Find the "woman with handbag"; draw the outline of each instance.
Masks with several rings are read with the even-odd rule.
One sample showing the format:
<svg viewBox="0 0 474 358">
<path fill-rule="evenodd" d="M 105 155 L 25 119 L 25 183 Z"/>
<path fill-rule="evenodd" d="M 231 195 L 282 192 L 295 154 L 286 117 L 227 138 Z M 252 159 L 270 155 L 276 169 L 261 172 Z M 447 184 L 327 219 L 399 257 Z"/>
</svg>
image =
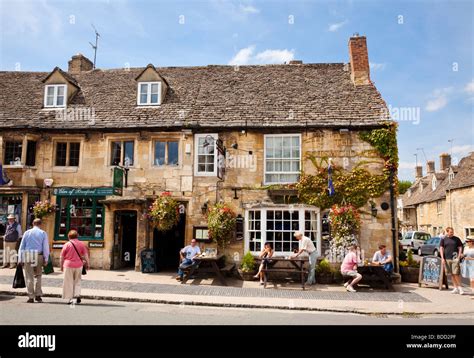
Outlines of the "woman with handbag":
<svg viewBox="0 0 474 358">
<path fill-rule="evenodd" d="M 78 234 L 76 230 L 71 230 L 68 234 L 68 241 L 62 248 L 60 259 L 60 263 L 61 271 L 64 271 L 63 293 L 62 298 L 68 300 L 69 304 L 81 302 L 80 294 L 81 286 L 81 275 L 85 273 L 85 269 L 89 267 L 89 258 L 86 245 L 78 240 Z"/>
</svg>

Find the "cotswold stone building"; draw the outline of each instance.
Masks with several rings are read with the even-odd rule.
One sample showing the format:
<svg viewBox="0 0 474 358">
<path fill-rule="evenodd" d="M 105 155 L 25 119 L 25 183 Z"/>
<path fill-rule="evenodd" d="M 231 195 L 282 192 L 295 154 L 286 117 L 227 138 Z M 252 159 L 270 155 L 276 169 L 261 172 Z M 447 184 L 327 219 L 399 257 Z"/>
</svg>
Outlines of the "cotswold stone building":
<svg viewBox="0 0 474 358">
<path fill-rule="evenodd" d="M 228 203 L 238 215 L 236 234 L 226 252 L 230 260 L 239 260 L 246 251 L 258 252 L 266 241 L 272 241 L 278 254 L 288 254 L 298 245 L 293 236 L 295 230 L 304 231 L 322 249 L 322 213 L 320 208 L 297 203 L 289 204 L 286 198 L 295 193 L 274 189 L 278 185 L 298 182 L 301 171 L 309 173 L 315 170 L 306 156 L 331 157 L 335 165 L 350 169 L 362 160 L 370 160 L 370 171 L 381 174 L 384 162 L 369 153 L 373 148 L 358 137 L 359 131 L 378 128 L 386 124 L 386 105 L 370 79 L 366 37 L 352 37 L 349 42 L 349 64 L 303 64 L 300 60 L 280 65 L 249 66 L 153 67 L 122 69 L 93 69 L 92 63 L 82 55 L 73 56 L 66 71 L 56 67 L 50 72 L 1 72 L 0 156 L 7 184 L 0 186 L 1 218 L 13 211 L 25 230 L 31 221 L 31 206 L 36 200 L 49 198 L 58 205 L 60 211 L 46 219 L 55 260 L 59 259 L 59 251 L 69 229 L 77 229 L 82 240 L 88 242 L 93 267 L 111 269 L 127 266 L 140 267 L 139 253 L 146 248 L 155 249 L 159 269 L 177 268 L 178 249 L 193 238 L 201 240 L 203 246 L 214 245 L 208 241 L 205 213 L 208 206 L 220 200 Z M 381 202 L 390 203 L 390 198 L 387 192 L 373 202 L 379 209 L 376 215 L 371 215 L 369 203 L 362 216 L 361 245 L 371 254 L 381 242 L 392 247 L 391 215 L 385 204 L 380 210 Z M 143 216 L 154 197 L 167 190 L 181 203 L 179 225 L 167 232 L 159 232 L 150 227 Z M 126 184 L 121 195 L 115 195 L 112 189 L 113 173 L 116 166 L 125 168 Z"/>
<path fill-rule="evenodd" d="M 402 231 L 419 230 L 425 231 L 434 236 L 441 234 L 446 227 L 450 226 L 454 228 L 456 235 L 463 239 L 474 234 L 474 152 L 465 157 L 456 165 L 451 165 L 451 158 L 450 154 L 442 153 L 440 157 L 440 169 L 436 170 L 434 161 L 427 161 L 427 174 L 423 176 L 423 166 L 416 167 L 416 175 L 415 182 L 404 195 L 399 198 L 398 216 Z"/>
</svg>

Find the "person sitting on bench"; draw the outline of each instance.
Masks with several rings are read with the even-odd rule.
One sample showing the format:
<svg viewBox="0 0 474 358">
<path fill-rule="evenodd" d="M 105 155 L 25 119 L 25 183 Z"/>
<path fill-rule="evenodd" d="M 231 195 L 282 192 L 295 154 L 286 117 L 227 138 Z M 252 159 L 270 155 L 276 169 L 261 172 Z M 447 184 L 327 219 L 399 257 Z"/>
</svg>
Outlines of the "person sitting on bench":
<svg viewBox="0 0 474 358">
<path fill-rule="evenodd" d="M 200 247 L 197 245 L 197 241 L 195 239 L 191 239 L 191 244 L 187 246 L 180 250 L 181 263 L 178 269 L 178 275 L 175 280 L 182 281 L 184 276 L 184 270 L 188 269 L 197 263 L 194 260 L 194 258 L 201 253 Z"/>
<path fill-rule="evenodd" d="M 341 273 L 344 277 L 348 277 L 352 278 L 344 284 L 347 291 L 352 292 L 356 292 L 353 286 L 358 283 L 362 279 L 362 275 L 357 272 L 357 266 L 360 262 L 360 254 L 357 249 L 358 247 L 355 243 L 349 247 L 350 251 L 346 255 L 341 265 Z"/>
<path fill-rule="evenodd" d="M 392 273 L 393 271 L 393 260 L 391 255 L 389 251 L 387 251 L 386 246 L 387 245 L 379 245 L 379 251 L 376 251 L 373 257 L 372 263 L 376 265 L 383 265 L 384 270 L 388 273 Z"/>
<path fill-rule="evenodd" d="M 270 262 L 270 258 L 272 257 L 274 252 L 273 249 L 272 245 L 269 241 L 264 244 L 264 248 L 262 251 L 259 255 L 259 258 L 262 259 L 259 269 L 257 273 L 254 277 L 255 278 L 260 278 L 260 284 L 262 285 L 264 284 L 263 277 L 264 279 L 264 274 L 262 271 L 263 269 L 268 267 L 268 263 Z"/>
</svg>

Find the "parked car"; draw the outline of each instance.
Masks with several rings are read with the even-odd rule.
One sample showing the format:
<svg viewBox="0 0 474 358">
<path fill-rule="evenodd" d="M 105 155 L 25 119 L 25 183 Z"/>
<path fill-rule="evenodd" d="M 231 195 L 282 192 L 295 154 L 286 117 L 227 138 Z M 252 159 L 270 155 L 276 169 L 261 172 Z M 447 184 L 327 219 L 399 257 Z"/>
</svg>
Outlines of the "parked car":
<svg viewBox="0 0 474 358">
<path fill-rule="evenodd" d="M 417 252 L 419 256 L 428 255 L 433 255 L 438 257 L 439 255 L 439 249 L 441 238 L 439 237 L 433 237 L 428 240 L 420 247 L 419 247 Z"/>
<path fill-rule="evenodd" d="M 400 240 L 403 250 L 407 250 L 410 248 L 415 254 L 421 246 L 422 245 L 428 240 L 431 238 L 431 235 L 428 233 L 420 231 L 410 231 L 406 233 L 403 236 L 402 240 Z"/>
</svg>

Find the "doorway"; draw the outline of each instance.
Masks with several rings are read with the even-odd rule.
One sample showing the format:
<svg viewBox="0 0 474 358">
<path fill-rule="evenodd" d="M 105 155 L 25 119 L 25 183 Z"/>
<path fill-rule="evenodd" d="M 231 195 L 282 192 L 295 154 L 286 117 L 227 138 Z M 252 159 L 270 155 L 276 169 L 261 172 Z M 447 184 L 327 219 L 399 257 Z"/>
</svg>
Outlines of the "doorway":
<svg viewBox="0 0 474 358">
<path fill-rule="evenodd" d="M 137 211 L 124 211 L 115 211 L 115 250 L 116 254 L 114 258 L 114 269 L 127 268 L 135 268 L 136 258 L 137 234 Z"/>
<path fill-rule="evenodd" d="M 181 213 L 178 224 L 168 231 L 159 231 L 156 229 L 153 230 L 153 247 L 155 251 L 157 270 L 160 271 L 176 271 L 179 265 L 179 251 L 184 247 L 185 239 L 185 235 L 186 217 L 185 213 Z"/>
</svg>

